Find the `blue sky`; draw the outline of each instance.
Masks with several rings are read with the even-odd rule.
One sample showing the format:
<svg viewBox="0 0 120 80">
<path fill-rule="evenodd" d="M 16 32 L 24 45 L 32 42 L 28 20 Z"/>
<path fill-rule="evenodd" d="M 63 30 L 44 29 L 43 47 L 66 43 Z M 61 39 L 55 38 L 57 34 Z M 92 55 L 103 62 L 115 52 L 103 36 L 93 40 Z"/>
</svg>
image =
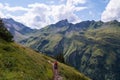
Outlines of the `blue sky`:
<svg viewBox="0 0 120 80">
<path fill-rule="evenodd" d="M 49 24 L 55 23 L 59 21 L 59 20 L 68 19 L 68 21 L 72 23 L 76 23 L 87 20 L 97 20 L 108 21 L 116 19 L 120 21 L 120 15 L 119 17 L 120 12 L 120 8 L 119 3 L 120 5 L 120 0 L 0 0 L 0 17 L 5 18 L 12 18 L 19 22 L 21 22 L 26 25 L 32 28 L 41 28 Z"/>
</svg>

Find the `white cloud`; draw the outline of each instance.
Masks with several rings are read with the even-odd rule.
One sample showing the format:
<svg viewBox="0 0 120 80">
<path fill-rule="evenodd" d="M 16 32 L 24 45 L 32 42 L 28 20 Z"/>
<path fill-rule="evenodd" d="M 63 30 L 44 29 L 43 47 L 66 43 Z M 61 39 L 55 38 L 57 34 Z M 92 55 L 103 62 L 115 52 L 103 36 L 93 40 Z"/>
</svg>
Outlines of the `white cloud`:
<svg viewBox="0 0 120 80">
<path fill-rule="evenodd" d="M 5 6 L 4 9 L 6 9 L 6 10 L 11 12 L 20 11 L 28 11 L 28 9 L 27 8 L 19 7 L 15 7 Z"/>
<path fill-rule="evenodd" d="M 52 15 L 55 21 L 55 22 L 59 20 L 68 19 L 68 21 L 74 23 L 82 21 L 81 20 L 75 13 L 75 12 L 83 10 L 87 8 L 87 7 L 76 6 L 79 4 L 84 4 L 86 0 L 67 0 L 66 4 L 56 6 L 56 5 L 51 6 L 51 10 L 52 8 L 51 13 Z"/>
<path fill-rule="evenodd" d="M 120 0 L 110 0 L 110 1 L 106 7 L 106 8 L 103 12 L 101 16 L 101 20 L 106 22 L 107 21 L 115 20 L 115 19 L 120 21 Z"/>
<path fill-rule="evenodd" d="M 0 17 L 4 18 L 8 18 L 12 17 L 13 19 L 13 15 L 10 13 L 13 12 L 14 13 L 20 11 L 28 11 L 28 9 L 23 7 L 18 6 L 14 7 L 9 6 L 9 4 L 7 3 L 4 4 L 0 3 Z"/>
<path fill-rule="evenodd" d="M 3 4 L 0 3 L 0 18 L 1 18 L 5 17 L 3 13 L 2 12 L 3 6 L 4 8 Z"/>
<path fill-rule="evenodd" d="M 67 0 L 67 5 L 75 5 L 82 4 L 86 3 L 86 0 Z"/>
<path fill-rule="evenodd" d="M 4 18 L 5 16 L 0 10 L 0 18 Z"/>
<path fill-rule="evenodd" d="M 28 9 L 23 7 L 18 6 L 14 7 L 9 6 L 9 4 L 8 3 L 2 4 L 0 2 L 0 9 L 12 12 L 19 11 L 28 11 Z"/>
<path fill-rule="evenodd" d="M 52 15 L 55 22 L 60 21 L 58 20 L 68 19 L 68 21 L 73 23 L 80 22 L 81 21 L 79 17 L 73 12 L 77 11 L 80 11 L 86 8 L 87 7 L 78 7 L 67 5 L 61 5 L 57 6 L 52 6 L 51 15 Z"/>
<path fill-rule="evenodd" d="M 79 22 L 82 20 L 74 13 L 85 9 L 88 7 L 80 6 L 77 5 L 81 4 L 85 4 L 86 0 L 67 0 L 65 4 L 54 5 L 56 4 L 48 5 L 43 3 L 39 3 L 29 4 L 28 7 L 25 8 L 20 6 L 13 7 L 9 6 L 9 4 L 6 5 L 0 4 L 0 8 L 2 7 L 5 7 L 2 10 L 0 9 L 0 15 L 4 16 L 5 17 L 10 17 L 16 20 L 25 24 L 26 25 L 31 27 L 32 28 L 41 28 L 49 24 L 54 23 L 60 20 L 67 19 L 69 19 L 67 20 L 74 23 Z M 12 12 L 16 13 L 17 12 L 19 11 L 26 11 L 25 13 L 20 16 L 17 16 L 11 13 Z M 62 1 L 64 0 L 60 0 Z M 3 15 L 4 14 L 6 15 Z"/>
</svg>

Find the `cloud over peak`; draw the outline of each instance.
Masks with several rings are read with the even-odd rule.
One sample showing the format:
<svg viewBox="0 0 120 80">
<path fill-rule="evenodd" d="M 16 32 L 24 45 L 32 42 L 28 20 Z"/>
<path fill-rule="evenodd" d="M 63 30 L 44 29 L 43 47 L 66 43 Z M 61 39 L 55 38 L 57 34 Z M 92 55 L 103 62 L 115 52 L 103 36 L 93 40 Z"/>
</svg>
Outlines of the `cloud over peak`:
<svg viewBox="0 0 120 80">
<path fill-rule="evenodd" d="M 101 20 L 105 21 L 118 20 L 120 21 L 120 0 L 110 0 L 104 11 L 101 16 Z"/>
<path fill-rule="evenodd" d="M 0 3 L 0 9 L 3 9 L 1 10 L 0 11 L 0 16 L 5 17 L 12 18 L 27 25 L 28 26 L 32 27 L 33 28 L 41 28 L 45 26 L 46 25 L 57 22 L 57 21 L 65 19 L 68 19 L 69 22 L 71 22 L 75 23 L 80 21 L 82 20 L 78 17 L 79 16 L 74 13 L 77 12 L 78 12 L 87 8 L 86 6 L 81 6 L 78 4 L 85 4 L 86 2 L 86 0 L 66 0 L 66 3 L 64 4 L 55 5 L 55 4 L 48 5 L 44 3 L 37 3 L 29 4 L 27 5 L 29 6 L 25 7 L 20 6 L 12 7 L 8 5 L 10 4 L 6 5 Z M 12 14 L 12 13 L 16 13 L 18 11 L 22 11 L 23 13 L 22 15 L 18 15 L 18 16 Z M 65 0 L 61 0 L 62 2 Z M 5 8 L 2 8 L 3 7 Z"/>
</svg>

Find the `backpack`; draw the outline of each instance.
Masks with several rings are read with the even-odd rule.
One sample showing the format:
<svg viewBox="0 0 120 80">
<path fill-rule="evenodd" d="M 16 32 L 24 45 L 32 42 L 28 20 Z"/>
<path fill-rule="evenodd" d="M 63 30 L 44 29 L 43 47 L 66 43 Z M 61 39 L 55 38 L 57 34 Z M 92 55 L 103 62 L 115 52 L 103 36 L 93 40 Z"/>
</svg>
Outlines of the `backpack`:
<svg viewBox="0 0 120 80">
<path fill-rule="evenodd" d="M 54 64 L 54 69 L 58 69 L 58 63 L 56 61 Z"/>
</svg>

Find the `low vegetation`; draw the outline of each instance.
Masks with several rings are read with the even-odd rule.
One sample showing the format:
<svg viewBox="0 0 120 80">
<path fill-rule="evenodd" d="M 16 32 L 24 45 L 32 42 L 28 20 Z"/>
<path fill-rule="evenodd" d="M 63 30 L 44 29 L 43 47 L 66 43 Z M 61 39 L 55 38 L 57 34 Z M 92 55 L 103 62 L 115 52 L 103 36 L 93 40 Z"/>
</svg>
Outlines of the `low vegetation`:
<svg viewBox="0 0 120 80">
<path fill-rule="evenodd" d="M 0 40 L 0 80 L 53 80 L 52 77 L 53 77 L 52 66 L 52 65 L 48 63 L 48 60 L 54 61 L 54 60 L 48 57 L 38 53 L 28 48 L 26 48 L 14 43 L 9 43 L 1 39 Z M 74 69 L 61 63 L 59 63 L 59 70 L 60 74 L 63 78 L 63 80 L 91 80 L 85 76 Z"/>
</svg>

